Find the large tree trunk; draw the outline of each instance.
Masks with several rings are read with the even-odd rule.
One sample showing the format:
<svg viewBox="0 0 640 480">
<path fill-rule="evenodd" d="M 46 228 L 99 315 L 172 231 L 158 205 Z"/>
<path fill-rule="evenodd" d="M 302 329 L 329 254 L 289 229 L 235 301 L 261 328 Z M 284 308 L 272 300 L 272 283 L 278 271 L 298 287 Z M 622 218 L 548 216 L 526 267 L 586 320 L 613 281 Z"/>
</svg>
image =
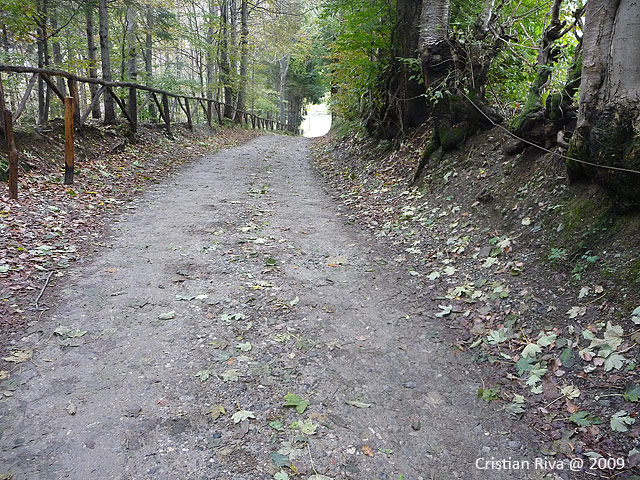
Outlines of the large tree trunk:
<svg viewBox="0 0 640 480">
<path fill-rule="evenodd" d="M 214 98 L 215 83 L 215 53 L 214 44 L 215 28 L 214 19 L 217 15 L 217 5 L 213 0 L 209 0 L 209 13 L 207 33 L 206 67 L 207 85 L 207 91 L 206 89 L 207 98 L 211 99 Z"/>
<path fill-rule="evenodd" d="M 479 130 L 489 127 L 502 119 L 485 104 L 482 97 L 484 86 L 478 78 L 472 82 L 468 80 L 477 62 L 473 60 L 468 60 L 465 55 L 458 55 L 457 64 L 454 55 L 456 47 L 455 38 L 449 38 L 450 0 L 423 0 L 420 24 L 419 48 L 424 85 L 431 100 L 430 113 L 433 120 L 433 133 L 426 147 L 414 176 L 414 183 L 419 180 L 424 169 L 429 164 L 439 160 L 442 152 L 459 148 L 467 138 Z M 481 29 L 484 22 L 490 21 L 492 1 L 486 0 L 488 6 L 482 12 L 477 23 Z"/>
<path fill-rule="evenodd" d="M 136 18 L 136 10 L 133 4 L 128 4 L 126 12 L 126 38 L 127 50 L 126 54 L 127 60 L 127 72 L 129 81 L 134 82 L 137 80 L 137 48 L 136 29 L 137 25 Z"/>
<path fill-rule="evenodd" d="M 415 78 L 415 73 L 410 66 L 402 59 L 418 59 L 419 22 L 422 4 L 422 0 L 397 0 L 397 21 L 392 32 L 391 66 L 383 75 L 382 81 L 385 101 L 379 111 L 371 117 L 368 127 L 375 137 L 381 139 L 390 139 L 406 133 L 406 130 L 420 125 L 428 118 L 428 112 L 424 96 L 425 90 L 424 84 Z"/>
<path fill-rule="evenodd" d="M 145 45 L 144 53 L 145 69 L 145 74 L 147 82 L 153 77 L 153 39 L 152 34 L 155 23 L 155 15 L 152 8 L 148 8 L 146 15 L 146 22 Z M 149 101 L 148 108 L 149 114 L 152 122 L 157 122 L 157 114 L 155 105 L 153 101 Z"/>
<path fill-rule="evenodd" d="M 51 9 L 51 19 L 50 19 L 52 34 L 51 40 L 52 46 L 53 62 L 56 68 L 64 70 L 65 69 L 62 63 L 62 53 L 58 35 L 57 9 L 55 7 Z M 64 77 L 56 77 L 56 85 L 61 92 L 66 95 L 66 87 Z M 64 106 L 61 104 L 61 113 L 64 114 Z"/>
<path fill-rule="evenodd" d="M 229 40 L 228 36 L 229 32 L 229 7 L 228 0 L 223 0 L 221 7 L 220 62 L 219 66 L 221 72 L 220 76 L 223 84 L 225 108 L 224 109 L 224 118 L 233 119 L 233 103 L 234 91 L 231 82 L 231 64 L 229 56 Z"/>
<path fill-rule="evenodd" d="M 101 56 L 102 76 L 103 80 L 110 82 L 112 80 L 110 56 L 110 49 L 108 27 L 108 15 L 107 0 L 99 0 L 99 31 Z M 114 105 L 114 101 L 108 91 L 105 91 L 103 95 L 104 97 L 104 107 L 105 113 L 104 124 L 112 124 L 116 123 L 116 118 Z"/>
<path fill-rule="evenodd" d="M 95 3 L 92 1 L 88 1 L 85 5 L 86 27 L 87 47 L 89 64 L 88 69 L 88 74 L 90 78 L 97 78 L 97 48 L 95 44 L 94 29 L 95 31 L 94 16 Z M 101 118 L 101 111 L 99 102 L 96 102 L 92 110 L 92 118 L 97 119 Z M 92 99 L 96 94 L 98 90 L 98 85 L 89 83 L 89 88 Z"/>
<path fill-rule="evenodd" d="M 37 25 L 37 46 L 38 68 L 48 68 L 50 65 L 48 35 L 47 29 L 48 17 L 48 0 L 42 0 L 38 2 L 38 16 L 36 21 Z M 38 78 L 38 124 L 45 124 L 48 120 L 49 114 L 50 92 L 48 87 L 40 75 Z"/>
<path fill-rule="evenodd" d="M 290 54 L 285 54 L 280 57 L 278 61 L 279 65 L 279 75 L 280 107 L 280 112 L 279 119 L 280 123 L 285 124 L 286 122 L 286 103 L 287 105 L 286 97 L 287 79 L 290 62 Z"/>
<path fill-rule="evenodd" d="M 636 170 L 640 170 L 640 56 L 637 49 L 640 44 L 640 11 L 637 0 L 588 0 L 583 41 L 582 84 L 577 130 L 573 138 L 570 156 L 597 164 Z M 595 167 L 568 161 L 570 179 L 575 179 L 585 174 L 610 189 L 616 196 L 617 206 L 624 209 L 640 207 L 640 190 L 638 186 L 640 175 Z"/>
<path fill-rule="evenodd" d="M 241 52 L 239 76 L 240 74 L 240 80 L 237 105 L 237 110 L 244 110 L 246 101 L 247 84 L 248 80 L 247 76 L 248 68 L 248 40 L 249 36 L 248 13 L 248 0 L 241 0 L 241 33 L 240 46 Z"/>
<path fill-rule="evenodd" d="M 423 0 L 420 19 L 419 48 L 424 82 L 426 89 L 438 89 L 453 69 L 453 63 L 450 46 L 448 40 L 448 34 L 450 11 L 450 0 Z"/>
</svg>

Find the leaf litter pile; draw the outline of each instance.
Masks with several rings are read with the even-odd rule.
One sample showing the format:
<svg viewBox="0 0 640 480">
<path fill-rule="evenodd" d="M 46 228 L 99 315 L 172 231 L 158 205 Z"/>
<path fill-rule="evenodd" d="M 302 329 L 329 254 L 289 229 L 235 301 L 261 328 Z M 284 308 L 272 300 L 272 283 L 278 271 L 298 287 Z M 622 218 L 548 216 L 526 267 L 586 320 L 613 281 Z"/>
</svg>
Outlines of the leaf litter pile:
<svg viewBox="0 0 640 480">
<path fill-rule="evenodd" d="M 221 129 L 214 133 L 177 127 L 173 138 L 168 138 L 160 129 L 141 126 L 134 139 L 123 135 L 117 127 L 87 127 L 77 134 L 74 185 L 63 185 L 64 133 L 60 122 L 52 122 L 48 127 L 30 134 L 18 134 L 21 167 L 18 201 L 10 201 L 6 189 L 0 198 L 0 317 L 3 321 L 0 327 L 5 340 L 0 343 L 0 350 L 6 362 L 14 363 L 21 354 L 19 350 L 5 355 L 27 322 L 39 316 L 47 307 L 39 297 L 44 288 L 54 284 L 62 277 L 69 266 L 97 247 L 108 247 L 104 226 L 118 213 L 135 209 L 132 202 L 138 192 L 166 177 L 178 174 L 182 165 L 206 153 L 243 142 L 255 136 L 254 132 L 241 129 Z M 8 376 L 6 363 L 2 375 Z"/>
<path fill-rule="evenodd" d="M 452 348 L 472 356 L 479 363 L 489 365 L 487 378 L 479 379 L 478 397 L 524 421 L 537 433 L 541 454 L 579 457 L 625 459 L 625 468 L 603 469 L 601 473 L 625 478 L 640 470 L 640 299 L 638 288 L 599 274 L 598 269 L 607 254 L 615 263 L 615 248 L 607 244 L 596 253 L 590 251 L 579 253 L 570 274 L 561 268 L 569 255 L 567 248 L 545 248 L 562 229 L 571 213 L 566 208 L 559 220 L 554 215 L 563 209 L 568 193 L 545 184 L 544 176 L 533 170 L 520 158 L 510 159 L 501 154 L 499 134 L 483 139 L 432 168 L 421 185 L 411 187 L 410 180 L 426 135 L 407 140 L 399 149 L 389 154 L 389 144 L 373 142 L 358 136 L 324 139 L 315 144 L 316 166 L 336 189 L 351 222 L 361 223 L 394 252 L 388 261 L 405 266 L 407 277 L 420 285 L 426 297 L 437 301 L 438 310 L 429 313 L 441 322 Z M 547 159 L 545 175 L 557 176 L 563 169 L 561 162 Z"/>
</svg>

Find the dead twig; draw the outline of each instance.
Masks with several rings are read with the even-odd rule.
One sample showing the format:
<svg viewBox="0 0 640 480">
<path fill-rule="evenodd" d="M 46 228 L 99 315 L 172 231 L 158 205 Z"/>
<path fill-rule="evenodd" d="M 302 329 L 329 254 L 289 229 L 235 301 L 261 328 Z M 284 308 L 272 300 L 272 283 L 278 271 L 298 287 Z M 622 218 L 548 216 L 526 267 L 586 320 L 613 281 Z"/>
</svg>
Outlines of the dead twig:
<svg viewBox="0 0 640 480">
<path fill-rule="evenodd" d="M 54 272 L 55 271 L 51 271 L 48 276 L 43 287 L 42 288 L 38 296 L 35 301 L 35 304 L 36 310 L 39 310 L 39 306 L 38 303 L 42 297 L 49 283 L 50 279 Z"/>
</svg>

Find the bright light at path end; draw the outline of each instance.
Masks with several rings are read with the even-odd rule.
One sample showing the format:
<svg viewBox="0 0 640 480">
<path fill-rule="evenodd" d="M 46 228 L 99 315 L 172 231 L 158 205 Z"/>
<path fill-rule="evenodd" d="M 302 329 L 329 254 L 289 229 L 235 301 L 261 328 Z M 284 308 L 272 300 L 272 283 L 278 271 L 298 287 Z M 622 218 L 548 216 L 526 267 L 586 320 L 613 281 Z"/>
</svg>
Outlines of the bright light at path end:
<svg viewBox="0 0 640 480">
<path fill-rule="evenodd" d="M 326 104 L 322 104 L 318 105 L 312 105 L 307 108 L 308 112 L 303 121 L 302 126 L 305 137 L 319 137 L 328 133 L 331 127 L 332 119 Z"/>
</svg>

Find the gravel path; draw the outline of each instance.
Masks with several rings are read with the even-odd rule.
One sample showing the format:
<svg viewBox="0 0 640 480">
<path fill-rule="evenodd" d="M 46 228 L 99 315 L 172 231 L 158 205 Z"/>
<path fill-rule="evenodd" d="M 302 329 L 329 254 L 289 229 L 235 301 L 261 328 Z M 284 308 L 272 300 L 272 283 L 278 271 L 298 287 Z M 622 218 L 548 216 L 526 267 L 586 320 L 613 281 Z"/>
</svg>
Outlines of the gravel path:
<svg viewBox="0 0 640 480">
<path fill-rule="evenodd" d="M 133 209 L 115 224 L 109 245 L 47 292 L 43 300 L 59 305 L 45 314 L 18 346 L 33 354 L 2 386 L 0 433 L 0 474 L 11 472 L 15 479 L 224 479 L 247 480 L 274 478 L 391 480 L 528 478 L 530 472 L 477 470 L 476 458 L 529 459 L 508 416 L 494 413 L 475 398 L 481 376 L 463 354 L 455 354 L 438 331 L 447 323 L 431 315 L 438 308 L 424 292 L 416 292 L 409 275 L 367 232 L 347 223 L 309 159 L 309 140 L 265 135 L 242 146 L 205 157 L 132 203 Z M 310 404 L 296 408 L 283 406 L 288 393 Z"/>
</svg>

